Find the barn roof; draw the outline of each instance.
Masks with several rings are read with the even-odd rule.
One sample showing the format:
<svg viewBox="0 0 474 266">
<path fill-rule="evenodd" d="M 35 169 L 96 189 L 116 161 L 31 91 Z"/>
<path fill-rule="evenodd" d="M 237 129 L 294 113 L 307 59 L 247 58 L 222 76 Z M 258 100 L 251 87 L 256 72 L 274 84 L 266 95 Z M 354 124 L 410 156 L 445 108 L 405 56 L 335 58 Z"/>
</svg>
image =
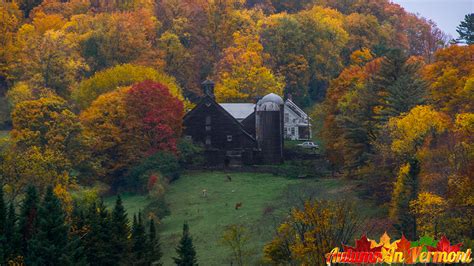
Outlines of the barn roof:
<svg viewBox="0 0 474 266">
<path fill-rule="evenodd" d="M 255 104 L 249 103 L 222 103 L 219 105 L 223 108 L 236 119 L 240 122 L 246 118 L 254 112 Z"/>
</svg>

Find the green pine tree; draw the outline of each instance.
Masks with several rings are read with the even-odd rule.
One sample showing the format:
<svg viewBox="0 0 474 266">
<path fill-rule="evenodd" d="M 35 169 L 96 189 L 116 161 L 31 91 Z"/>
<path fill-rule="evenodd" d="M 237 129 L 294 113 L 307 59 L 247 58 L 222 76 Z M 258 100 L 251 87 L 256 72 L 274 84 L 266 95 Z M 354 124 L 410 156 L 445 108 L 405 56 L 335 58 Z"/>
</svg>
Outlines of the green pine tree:
<svg viewBox="0 0 474 266">
<path fill-rule="evenodd" d="M 6 217 L 5 226 L 5 238 L 6 244 L 4 247 L 4 259 L 9 260 L 21 255 L 20 235 L 18 233 L 17 222 L 17 218 L 14 207 L 13 203 L 10 203 Z"/>
<path fill-rule="evenodd" d="M 4 236 L 5 232 L 5 225 L 7 212 L 7 208 L 4 200 L 3 185 L 0 185 L 0 236 Z"/>
<path fill-rule="evenodd" d="M 345 109 L 337 118 L 345 130 L 344 129 L 343 137 L 347 140 L 346 153 L 344 156 L 346 161 L 345 167 L 349 175 L 352 175 L 354 170 L 368 163 L 374 151 L 373 143 L 377 135 L 377 120 L 374 111 L 375 107 L 379 104 L 379 93 L 378 89 L 372 86 L 364 86 L 359 89 L 354 99 L 354 107 Z"/>
<path fill-rule="evenodd" d="M 116 201 L 115 206 L 112 212 L 111 220 L 112 234 L 112 250 L 115 256 L 118 263 L 125 263 L 125 262 L 129 255 L 129 242 L 128 238 L 130 234 L 129 222 L 127 214 L 123 206 L 121 197 L 118 195 Z"/>
<path fill-rule="evenodd" d="M 70 256 L 69 259 L 69 264 L 80 265 L 87 265 L 87 258 L 85 254 L 85 250 L 82 239 L 85 236 L 87 229 L 85 222 L 84 212 L 78 205 L 75 200 L 73 203 L 73 209 L 70 216 L 70 232 L 69 236 L 70 240 L 69 251 Z"/>
<path fill-rule="evenodd" d="M 456 40 L 461 43 L 465 43 L 469 45 L 474 44 L 474 13 L 469 14 L 465 15 L 464 21 L 461 21 L 460 25 L 458 26 L 456 31 L 458 32 L 459 36 L 460 37 Z"/>
<path fill-rule="evenodd" d="M 152 217 L 149 222 L 149 240 L 148 245 L 149 253 L 147 257 L 149 258 L 150 262 L 150 264 L 154 263 L 154 265 L 161 265 L 160 261 L 162 256 L 161 247 L 159 237 L 156 232 L 155 223 Z"/>
<path fill-rule="evenodd" d="M 390 117 L 398 116 L 409 111 L 415 106 L 423 104 L 426 99 L 427 84 L 424 82 L 419 73 L 421 65 L 413 62 L 408 62 L 408 58 L 401 50 L 395 49 L 387 53 L 381 65 L 379 72 L 373 77 L 372 82 L 368 85 L 374 87 L 374 91 L 378 91 L 380 97 L 379 102 L 382 108 L 378 117 L 382 124 L 388 121 Z"/>
<path fill-rule="evenodd" d="M 87 257 L 87 262 L 92 265 L 116 265 L 115 257 L 112 248 L 112 236 L 111 217 L 102 200 L 101 202 L 91 204 L 85 216 L 85 224 L 88 230 L 82 240 L 82 244 L 85 249 L 85 253 Z"/>
<path fill-rule="evenodd" d="M 4 200 L 3 189 L 3 185 L 0 185 L 0 265 L 2 265 L 6 264 L 5 261 L 5 248 L 7 244 L 5 234 L 5 229 L 7 214 L 7 210 L 6 205 Z"/>
<path fill-rule="evenodd" d="M 28 242 L 35 234 L 37 230 L 37 226 L 38 204 L 39 200 L 37 190 L 34 186 L 29 186 L 26 191 L 25 198 L 20 208 L 19 225 L 19 231 L 21 239 L 21 248 L 24 255 L 28 254 Z"/>
<path fill-rule="evenodd" d="M 136 265 L 146 265 L 147 259 L 147 249 L 148 243 L 144 226 L 141 212 L 139 212 L 137 217 L 135 214 L 134 217 L 132 227 L 132 233 L 131 237 L 132 245 L 131 249 L 134 261 Z"/>
<path fill-rule="evenodd" d="M 38 211 L 37 228 L 37 232 L 28 242 L 28 252 L 26 258 L 27 265 L 66 265 L 70 260 L 68 252 L 69 251 L 68 246 L 69 245 L 68 236 L 69 227 L 66 223 L 65 219 L 66 215 L 62 208 L 60 200 L 54 195 L 51 185 L 47 190 L 42 203 Z"/>
<path fill-rule="evenodd" d="M 173 258 L 174 261 L 176 265 L 183 266 L 189 266 L 198 265 L 197 262 L 196 254 L 189 231 L 189 227 L 187 223 L 183 223 L 183 234 L 181 239 L 176 250 L 178 256 Z"/>
</svg>

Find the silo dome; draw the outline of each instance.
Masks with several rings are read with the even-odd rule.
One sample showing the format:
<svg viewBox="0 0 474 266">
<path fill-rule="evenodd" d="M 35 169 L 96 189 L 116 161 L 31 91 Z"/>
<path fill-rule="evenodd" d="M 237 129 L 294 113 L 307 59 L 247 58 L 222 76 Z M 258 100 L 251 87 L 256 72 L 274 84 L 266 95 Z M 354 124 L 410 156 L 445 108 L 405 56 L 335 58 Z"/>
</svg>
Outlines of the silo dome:
<svg viewBox="0 0 474 266">
<path fill-rule="evenodd" d="M 283 99 L 279 96 L 273 93 L 270 93 L 261 99 L 257 104 L 257 111 L 280 111 L 281 107 L 284 103 Z"/>
<path fill-rule="evenodd" d="M 284 103 L 283 99 L 279 96 L 277 94 L 271 93 L 263 97 L 260 101 L 261 103 L 272 102 L 277 104 L 278 105 L 283 105 Z"/>
</svg>

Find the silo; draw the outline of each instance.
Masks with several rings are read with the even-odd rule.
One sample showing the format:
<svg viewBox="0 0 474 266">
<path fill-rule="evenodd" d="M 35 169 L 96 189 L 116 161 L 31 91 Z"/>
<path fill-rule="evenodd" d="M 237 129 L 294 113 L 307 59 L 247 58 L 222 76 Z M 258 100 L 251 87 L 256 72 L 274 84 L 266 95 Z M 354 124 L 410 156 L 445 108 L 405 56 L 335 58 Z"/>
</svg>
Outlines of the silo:
<svg viewBox="0 0 474 266">
<path fill-rule="evenodd" d="M 284 126 L 283 122 L 284 110 L 284 102 L 282 98 L 275 94 L 272 93 L 267 95 L 257 102 L 256 111 L 256 137 L 261 153 L 261 159 L 264 164 L 279 164 L 283 162 L 283 134 Z"/>
</svg>

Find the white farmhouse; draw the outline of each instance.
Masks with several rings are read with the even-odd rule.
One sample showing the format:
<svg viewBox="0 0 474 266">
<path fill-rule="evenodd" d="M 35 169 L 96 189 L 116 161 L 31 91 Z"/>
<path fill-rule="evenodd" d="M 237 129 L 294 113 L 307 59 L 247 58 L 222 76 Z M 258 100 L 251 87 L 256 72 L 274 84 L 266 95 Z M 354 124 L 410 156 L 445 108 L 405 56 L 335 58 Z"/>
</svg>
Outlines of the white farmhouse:
<svg viewBox="0 0 474 266">
<path fill-rule="evenodd" d="M 292 140 L 306 140 L 311 139 L 311 128 L 310 117 L 292 101 L 288 98 L 285 102 L 284 115 L 284 127 L 285 139 Z"/>
</svg>

